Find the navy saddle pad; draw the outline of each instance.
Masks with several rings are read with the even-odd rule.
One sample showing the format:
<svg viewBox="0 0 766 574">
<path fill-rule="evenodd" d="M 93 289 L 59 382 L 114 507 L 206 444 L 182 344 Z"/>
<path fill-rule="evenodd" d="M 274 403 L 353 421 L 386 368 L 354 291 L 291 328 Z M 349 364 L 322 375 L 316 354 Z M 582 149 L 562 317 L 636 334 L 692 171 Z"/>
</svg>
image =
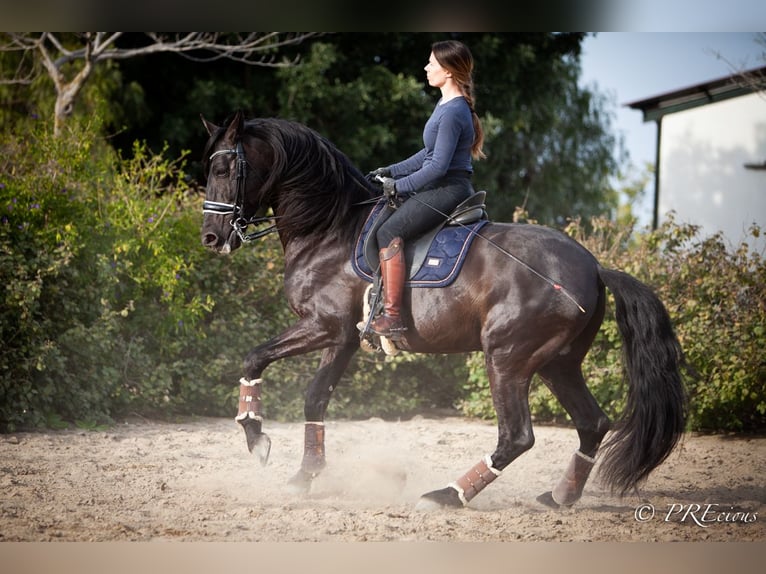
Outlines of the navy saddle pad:
<svg viewBox="0 0 766 574">
<path fill-rule="evenodd" d="M 470 247 L 477 233 L 489 220 L 482 219 L 466 225 L 445 225 L 435 233 L 428 233 L 413 241 L 405 242 L 405 257 L 409 271 L 408 287 L 445 287 L 451 284 L 458 276 Z M 379 214 L 386 206 L 385 197 L 374 206 L 356 243 L 351 262 L 354 270 L 360 278 L 370 282 L 374 281 L 374 274 L 366 255 L 367 238 Z"/>
</svg>

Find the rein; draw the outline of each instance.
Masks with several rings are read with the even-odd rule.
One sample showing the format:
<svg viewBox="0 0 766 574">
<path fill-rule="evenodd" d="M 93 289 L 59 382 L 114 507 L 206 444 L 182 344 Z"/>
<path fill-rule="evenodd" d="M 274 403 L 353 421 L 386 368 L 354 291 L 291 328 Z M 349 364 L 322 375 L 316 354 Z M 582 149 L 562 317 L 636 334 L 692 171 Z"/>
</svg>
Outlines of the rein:
<svg viewBox="0 0 766 574">
<path fill-rule="evenodd" d="M 277 225 L 273 224 L 266 228 L 246 234 L 247 227 L 251 225 L 256 226 L 266 223 L 270 223 L 276 220 L 277 216 L 255 216 L 248 218 L 244 218 L 244 201 L 246 177 L 247 161 L 241 141 L 239 141 L 234 149 L 225 149 L 219 150 L 210 155 L 209 161 L 220 155 L 236 155 L 236 183 L 237 189 L 236 200 L 235 204 L 204 200 L 203 205 L 203 214 L 208 213 L 218 215 L 232 215 L 231 224 L 239 237 L 244 242 L 249 242 L 277 231 Z"/>
</svg>

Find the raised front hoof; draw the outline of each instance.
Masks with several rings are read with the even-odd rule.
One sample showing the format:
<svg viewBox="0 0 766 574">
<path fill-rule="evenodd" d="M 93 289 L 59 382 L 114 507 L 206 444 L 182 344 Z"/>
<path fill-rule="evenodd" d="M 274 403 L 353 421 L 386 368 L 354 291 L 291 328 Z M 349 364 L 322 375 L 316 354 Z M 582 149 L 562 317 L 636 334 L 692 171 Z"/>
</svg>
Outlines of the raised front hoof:
<svg viewBox="0 0 766 574">
<path fill-rule="evenodd" d="M 459 497 L 457 490 L 451 487 L 447 487 L 443 489 L 433 491 L 422 495 L 416 507 L 417 511 L 428 511 L 449 508 L 462 508 L 463 504 Z"/>
<path fill-rule="evenodd" d="M 309 473 L 301 469 L 287 482 L 287 489 L 291 494 L 301 496 L 309 493 L 313 479 L 316 477 L 316 473 Z"/>
<path fill-rule="evenodd" d="M 243 424 L 249 452 L 256 455 L 263 466 L 265 466 L 268 462 L 271 446 L 271 440 L 267 434 L 259 432 L 259 431 L 254 424 Z"/>
</svg>

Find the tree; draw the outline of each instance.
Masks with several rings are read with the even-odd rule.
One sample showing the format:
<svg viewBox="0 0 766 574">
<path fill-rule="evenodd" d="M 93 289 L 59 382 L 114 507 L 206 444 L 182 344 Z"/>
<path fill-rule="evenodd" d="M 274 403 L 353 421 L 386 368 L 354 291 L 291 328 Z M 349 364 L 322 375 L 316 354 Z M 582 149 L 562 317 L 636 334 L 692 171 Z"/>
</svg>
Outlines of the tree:
<svg viewBox="0 0 766 574">
<path fill-rule="evenodd" d="M 248 65 L 272 67 L 290 66 L 291 60 L 276 58 L 280 48 L 297 44 L 316 33 L 292 33 L 260 32 L 244 34 L 229 34 L 194 32 L 188 33 L 164 34 L 149 32 L 143 34 L 143 43 L 125 46 L 118 43 L 125 37 L 123 32 L 86 32 L 77 34 L 44 32 L 39 34 L 23 33 L 3 33 L 4 42 L 0 43 L 0 50 L 8 52 L 21 52 L 23 56 L 33 52 L 39 59 L 22 59 L 12 78 L 2 78 L 3 82 L 29 83 L 38 72 L 38 62 L 53 82 L 56 94 L 54 110 L 54 134 L 59 135 L 67 117 L 71 115 L 74 103 L 85 84 L 92 75 L 96 66 L 105 61 L 119 60 L 160 53 L 174 53 L 198 62 L 206 62 L 225 59 Z"/>
<path fill-rule="evenodd" d="M 149 64 L 138 58 L 116 61 L 101 74 L 109 113 L 119 117 L 103 118 L 113 144 L 128 154 L 135 138 L 147 141 L 152 149 L 161 149 L 166 141 L 172 154 L 200 149 L 204 130 L 195 119 L 200 112 L 220 122 L 237 108 L 257 117 L 279 116 L 300 121 L 320 132 L 348 154 L 361 169 L 369 169 L 405 158 L 422 146 L 422 127 L 439 94 L 426 85 L 423 69 L 432 42 L 452 36 L 469 44 L 476 60 L 477 110 L 485 124 L 487 160 L 476 163 L 475 187 L 490 191 L 490 216 L 497 220 L 511 220 L 518 205 L 525 207 L 531 217 L 543 223 L 562 225 L 571 217 L 614 214 L 618 197 L 610 182 L 624 160 L 620 138 L 611 133 L 610 101 L 596 91 L 578 87 L 581 33 L 337 33 L 283 47 L 280 57 L 300 58 L 301 65 L 278 68 L 249 65 L 210 52 L 198 51 L 181 61 L 172 51 L 153 56 Z M 120 51 L 144 49 L 152 39 L 147 35 L 135 33 L 120 36 Z M 69 43 L 82 42 L 82 36 L 64 36 Z M 192 165 L 191 175 L 202 178 L 196 165 Z M 89 91 L 100 84 L 94 80 Z"/>
<path fill-rule="evenodd" d="M 564 225 L 567 218 L 609 214 L 616 207 L 617 198 L 608 177 L 617 172 L 623 157 L 620 139 L 611 133 L 610 103 L 601 93 L 578 86 L 580 73 L 579 56 L 583 34 L 488 34 L 469 38 L 477 61 L 478 110 L 485 118 L 488 160 L 476 165 L 477 183 L 490 190 L 491 214 L 500 219 L 509 219 L 517 206 L 522 206 L 534 219 L 547 224 Z"/>
</svg>

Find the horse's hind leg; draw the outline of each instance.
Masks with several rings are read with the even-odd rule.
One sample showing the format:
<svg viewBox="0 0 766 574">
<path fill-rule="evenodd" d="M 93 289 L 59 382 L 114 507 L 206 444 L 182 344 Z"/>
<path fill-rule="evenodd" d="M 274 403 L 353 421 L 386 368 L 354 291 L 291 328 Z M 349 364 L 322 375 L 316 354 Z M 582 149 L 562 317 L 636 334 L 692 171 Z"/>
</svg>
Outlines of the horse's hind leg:
<svg viewBox="0 0 766 574">
<path fill-rule="evenodd" d="M 574 359 L 563 356 L 543 367 L 539 373 L 546 384 L 572 418 L 578 434 L 580 443 L 579 448 L 572 456 L 564 475 L 551 493 L 542 494 L 538 499 L 547 504 L 552 500 L 556 505 L 569 506 L 578 501 L 595 462 L 595 457 L 600 444 L 610 426 L 610 421 L 598 404 L 586 385 L 582 372 L 579 357 Z"/>
<path fill-rule="evenodd" d="M 344 346 L 327 348 L 323 352 L 319 368 L 307 389 L 304 407 L 305 422 L 304 451 L 301 467 L 297 474 L 288 482 L 292 488 L 300 492 L 308 492 L 311 482 L 325 466 L 325 439 L 324 418 L 332 393 L 354 354 L 359 347 L 358 341 L 355 340 Z"/>
<path fill-rule="evenodd" d="M 419 507 L 426 509 L 434 505 L 457 507 L 464 506 L 498 476 L 504 468 L 534 444 L 534 438 L 528 400 L 528 392 L 532 374 L 523 374 L 531 369 L 526 365 L 520 366 L 509 355 L 501 353 L 488 354 L 486 360 L 487 372 L 498 421 L 498 443 L 494 453 L 486 456 L 466 473 L 446 488 L 422 495 Z"/>
</svg>

